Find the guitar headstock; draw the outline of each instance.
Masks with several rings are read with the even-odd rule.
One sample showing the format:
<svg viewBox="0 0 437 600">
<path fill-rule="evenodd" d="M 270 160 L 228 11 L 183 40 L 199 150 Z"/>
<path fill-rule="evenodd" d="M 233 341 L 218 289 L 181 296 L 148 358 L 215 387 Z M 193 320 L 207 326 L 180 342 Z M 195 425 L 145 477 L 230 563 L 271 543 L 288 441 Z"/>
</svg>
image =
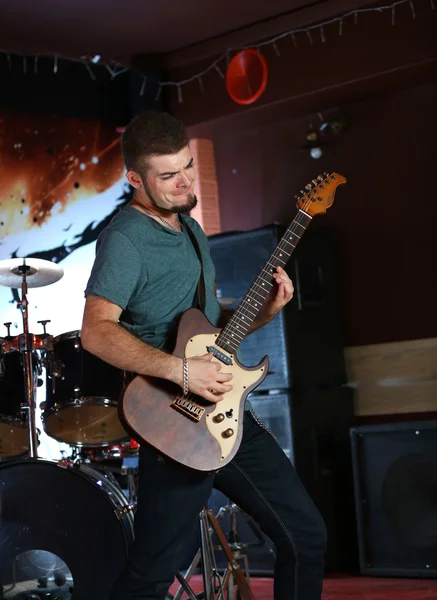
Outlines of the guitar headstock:
<svg viewBox="0 0 437 600">
<path fill-rule="evenodd" d="M 297 195 L 297 207 L 312 217 L 318 214 L 322 214 L 326 213 L 327 209 L 333 204 L 336 190 L 339 185 L 346 183 L 346 178 L 335 172 L 329 173 L 324 173 L 305 186 L 305 190 L 301 190 L 301 195 Z"/>
</svg>

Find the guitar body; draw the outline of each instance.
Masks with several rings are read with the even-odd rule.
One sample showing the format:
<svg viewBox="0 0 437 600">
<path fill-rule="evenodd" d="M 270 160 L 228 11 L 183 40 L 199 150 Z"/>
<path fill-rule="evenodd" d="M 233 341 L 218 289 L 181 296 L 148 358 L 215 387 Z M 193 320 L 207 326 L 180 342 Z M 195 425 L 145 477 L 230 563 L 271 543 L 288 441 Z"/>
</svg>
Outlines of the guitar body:
<svg viewBox="0 0 437 600">
<path fill-rule="evenodd" d="M 251 368 L 244 367 L 235 356 L 220 349 L 227 357 L 232 358 L 232 365 L 221 364 L 223 371 L 233 373 L 232 390 L 225 394 L 223 402 L 211 403 L 197 396 L 192 396 L 192 403 L 205 409 L 198 422 L 174 408 L 174 399 L 182 397 L 182 391 L 177 385 L 162 379 L 138 376 L 127 387 L 120 408 L 120 418 L 132 437 L 140 443 L 146 442 L 163 454 L 190 468 L 202 471 L 211 471 L 219 469 L 229 463 L 235 455 L 241 442 L 243 422 L 244 406 L 247 395 L 257 387 L 266 377 L 268 369 L 268 357 L 264 358 L 259 365 Z M 174 355 L 189 358 L 206 354 L 208 346 L 214 346 L 220 330 L 212 325 L 199 309 L 189 309 L 181 318 Z M 219 360 L 213 356 L 213 361 Z"/>
</svg>

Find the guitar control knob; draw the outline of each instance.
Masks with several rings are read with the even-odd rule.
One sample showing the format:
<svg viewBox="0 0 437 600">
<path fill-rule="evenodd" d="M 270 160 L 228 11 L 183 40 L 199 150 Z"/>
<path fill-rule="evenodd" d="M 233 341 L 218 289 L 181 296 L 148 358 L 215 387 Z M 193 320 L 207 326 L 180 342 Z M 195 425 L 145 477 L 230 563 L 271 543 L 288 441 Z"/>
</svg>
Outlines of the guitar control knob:
<svg viewBox="0 0 437 600">
<path fill-rule="evenodd" d="M 227 439 L 233 436 L 234 434 L 234 430 L 230 428 L 228 428 L 222 433 L 222 437 L 226 438 Z"/>
<path fill-rule="evenodd" d="M 224 414 L 222 413 L 220 413 L 213 417 L 213 422 L 217 423 L 221 423 L 225 418 Z"/>
</svg>

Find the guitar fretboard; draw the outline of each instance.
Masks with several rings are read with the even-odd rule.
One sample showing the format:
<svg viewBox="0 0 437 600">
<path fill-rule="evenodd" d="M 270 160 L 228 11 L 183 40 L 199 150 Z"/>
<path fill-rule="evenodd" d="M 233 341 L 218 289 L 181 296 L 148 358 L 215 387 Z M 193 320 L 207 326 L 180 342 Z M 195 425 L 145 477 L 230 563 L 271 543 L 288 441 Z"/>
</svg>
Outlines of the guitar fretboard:
<svg viewBox="0 0 437 600">
<path fill-rule="evenodd" d="M 311 221 L 312 217 L 302 210 L 299 210 L 295 218 L 282 237 L 274 251 L 263 267 L 260 273 L 250 288 L 227 324 L 220 333 L 216 341 L 217 345 L 231 354 L 235 353 L 238 347 L 245 337 L 263 305 L 267 299 L 274 284 L 273 274 L 278 266 L 284 267 Z"/>
</svg>

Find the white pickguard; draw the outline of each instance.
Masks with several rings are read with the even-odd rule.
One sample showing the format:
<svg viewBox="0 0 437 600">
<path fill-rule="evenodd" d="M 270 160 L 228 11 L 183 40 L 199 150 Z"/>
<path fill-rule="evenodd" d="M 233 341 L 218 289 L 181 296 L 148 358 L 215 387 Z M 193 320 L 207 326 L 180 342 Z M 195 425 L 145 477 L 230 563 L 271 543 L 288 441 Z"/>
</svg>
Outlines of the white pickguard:
<svg viewBox="0 0 437 600">
<path fill-rule="evenodd" d="M 226 393 L 223 401 L 218 402 L 214 410 L 204 417 L 209 431 L 219 444 L 221 449 L 221 461 L 223 461 L 233 450 L 237 437 L 237 433 L 243 414 L 240 414 L 240 404 L 241 398 L 248 388 L 260 379 L 263 375 L 264 371 L 264 367 L 252 370 L 243 370 L 235 361 L 233 355 L 227 353 L 222 348 L 218 348 L 221 352 L 233 360 L 233 365 L 228 365 L 224 364 L 213 357 L 212 361 L 220 363 L 222 372 L 232 373 L 233 378 L 229 383 L 234 387 L 231 391 Z M 207 346 L 214 346 L 218 334 L 201 334 L 191 337 L 185 348 L 185 357 L 190 358 L 207 354 Z M 220 423 L 214 422 L 214 417 L 221 413 L 225 416 L 224 420 Z M 227 438 L 222 436 L 227 429 L 232 429 L 234 432 L 232 436 Z M 226 412 L 232 411 L 233 413 L 232 418 L 226 417 Z"/>
</svg>

